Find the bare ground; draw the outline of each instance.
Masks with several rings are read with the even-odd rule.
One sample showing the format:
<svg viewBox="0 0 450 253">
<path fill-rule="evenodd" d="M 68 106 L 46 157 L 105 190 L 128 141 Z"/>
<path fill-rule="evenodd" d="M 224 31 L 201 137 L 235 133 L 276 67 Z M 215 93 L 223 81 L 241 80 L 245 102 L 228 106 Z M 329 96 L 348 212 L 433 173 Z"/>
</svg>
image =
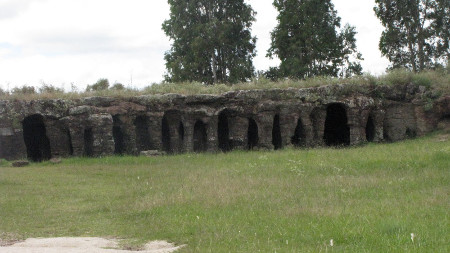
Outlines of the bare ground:
<svg viewBox="0 0 450 253">
<path fill-rule="evenodd" d="M 142 251 L 125 250 L 119 249 L 118 240 L 92 237 L 80 237 L 76 238 L 72 237 L 63 237 L 59 238 L 30 238 L 21 242 L 2 241 L 0 238 L 0 253 L 83 253 L 87 252 L 94 253 L 167 253 L 174 252 L 184 246 L 175 246 L 174 244 L 163 241 L 154 241 L 147 243 Z"/>
</svg>

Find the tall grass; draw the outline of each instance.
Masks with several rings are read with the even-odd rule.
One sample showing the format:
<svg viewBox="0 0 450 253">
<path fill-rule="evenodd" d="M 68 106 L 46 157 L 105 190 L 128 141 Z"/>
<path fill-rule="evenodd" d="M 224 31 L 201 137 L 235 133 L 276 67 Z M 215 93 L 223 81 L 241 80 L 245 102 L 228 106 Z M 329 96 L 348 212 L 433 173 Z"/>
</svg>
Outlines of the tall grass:
<svg viewBox="0 0 450 253">
<path fill-rule="evenodd" d="M 97 236 L 126 238 L 129 245 L 138 245 L 148 240 L 161 239 L 187 245 L 182 252 L 450 252 L 449 218 L 450 168 L 450 142 L 446 136 L 432 136 L 425 138 L 390 144 L 370 145 L 358 148 L 267 151 L 249 152 L 237 151 L 224 154 L 190 154 L 149 158 L 143 157 L 110 157 L 95 159 L 75 158 L 64 160 L 62 164 L 41 163 L 25 168 L 0 167 L 0 235 L 14 235 L 18 238 L 68 236 Z M 329 245 L 332 238 L 335 246 Z M 413 242 L 411 233 L 416 234 Z"/>
<path fill-rule="evenodd" d="M 140 90 L 131 88 L 116 90 L 118 89 L 110 89 L 87 92 L 57 92 L 52 89 L 48 85 L 38 93 L 20 92 L 21 89 L 17 89 L 17 92 L 0 92 L 0 99 L 20 99 L 24 100 L 43 99 L 55 99 L 59 98 L 72 99 L 93 96 L 124 97 L 129 97 L 141 95 L 148 95 L 173 93 L 185 95 L 206 94 L 221 94 L 229 91 L 278 88 L 282 89 L 291 88 L 304 88 L 317 87 L 327 85 L 336 85 L 363 86 L 361 87 L 370 86 L 387 85 L 391 86 L 408 84 L 412 84 L 436 90 L 442 93 L 449 93 L 450 81 L 450 75 L 447 70 L 431 71 L 424 71 L 419 73 L 415 73 L 402 69 L 390 71 L 386 74 L 379 76 L 375 76 L 367 74 L 350 78 L 317 77 L 304 80 L 297 80 L 285 79 L 274 82 L 263 78 L 253 79 L 252 81 L 234 84 L 228 84 L 206 85 L 197 82 L 179 83 L 167 83 L 153 84 Z"/>
</svg>

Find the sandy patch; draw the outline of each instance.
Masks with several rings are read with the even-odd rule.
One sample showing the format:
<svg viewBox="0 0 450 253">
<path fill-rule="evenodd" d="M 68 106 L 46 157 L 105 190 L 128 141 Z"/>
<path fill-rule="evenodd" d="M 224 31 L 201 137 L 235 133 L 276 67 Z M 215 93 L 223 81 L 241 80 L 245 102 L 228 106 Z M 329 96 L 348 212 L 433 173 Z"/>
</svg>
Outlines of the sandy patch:
<svg viewBox="0 0 450 253">
<path fill-rule="evenodd" d="M 31 238 L 24 241 L 7 246 L 0 247 L 0 253 L 87 253 L 85 252 L 94 253 L 168 253 L 173 252 L 184 246 L 176 246 L 165 241 L 153 241 L 146 244 L 143 250 L 139 251 L 121 250 L 118 245 L 119 240 L 111 240 L 102 238 L 86 237 L 73 238 L 71 237 L 63 237 L 59 238 Z"/>
</svg>

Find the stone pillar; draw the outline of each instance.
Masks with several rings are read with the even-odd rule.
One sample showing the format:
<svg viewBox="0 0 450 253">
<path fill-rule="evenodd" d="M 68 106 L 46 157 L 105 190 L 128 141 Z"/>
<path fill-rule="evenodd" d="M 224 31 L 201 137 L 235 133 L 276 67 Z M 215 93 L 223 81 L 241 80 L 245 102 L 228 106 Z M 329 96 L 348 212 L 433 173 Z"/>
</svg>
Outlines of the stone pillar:
<svg viewBox="0 0 450 253">
<path fill-rule="evenodd" d="M 276 114 L 270 113 L 262 113 L 257 115 L 254 119 L 258 125 L 258 129 L 259 141 L 257 146 L 260 148 L 264 149 L 268 149 L 270 150 L 274 148 L 274 147 L 272 143 L 272 134 L 274 115 Z"/>
<path fill-rule="evenodd" d="M 150 140 L 152 148 L 156 150 L 162 150 L 162 121 L 163 117 L 162 113 L 149 113 L 148 116 L 148 124 L 149 122 L 148 131 L 150 136 Z"/>
<path fill-rule="evenodd" d="M 113 126 L 113 122 L 111 114 L 94 114 L 89 116 L 88 120 L 93 127 L 92 128 L 94 141 L 93 146 L 93 154 L 96 156 L 105 156 L 114 154 L 114 150 L 115 148 L 112 130 Z"/>
<path fill-rule="evenodd" d="M 194 130 L 195 120 L 186 120 L 184 126 L 185 131 L 184 142 L 184 151 L 187 152 L 191 152 L 195 151 L 193 149 L 194 144 L 193 143 Z"/>
<path fill-rule="evenodd" d="M 310 117 L 312 123 L 313 137 L 311 144 L 314 146 L 315 145 L 324 145 L 324 133 L 325 127 L 326 113 L 327 115 L 326 109 L 320 108 L 316 108 L 311 112 Z"/>
<path fill-rule="evenodd" d="M 229 126 L 229 138 L 233 149 L 244 150 L 246 151 L 248 142 L 247 136 L 249 121 L 248 123 L 248 118 L 237 116 L 231 116 L 228 118 Z"/>
<path fill-rule="evenodd" d="M 70 155 L 71 150 L 71 145 L 69 135 L 69 128 L 65 125 L 63 121 L 50 119 L 45 119 L 44 122 L 46 129 L 46 135 L 49 140 L 50 144 L 51 153 L 52 157 L 66 157 Z"/>
<path fill-rule="evenodd" d="M 218 152 L 219 148 L 218 147 L 218 115 L 216 115 L 206 120 L 208 121 L 204 121 L 206 124 L 207 144 L 207 151 L 210 152 Z"/>
<path fill-rule="evenodd" d="M 282 147 L 285 147 L 291 145 L 291 138 L 294 136 L 296 127 L 297 127 L 298 117 L 300 117 L 296 114 L 290 113 L 286 112 L 282 112 L 280 115 L 280 125 L 282 141 Z"/>
<path fill-rule="evenodd" d="M 365 118 L 365 122 L 367 122 L 367 117 L 369 116 L 364 117 L 364 115 L 368 115 L 368 113 L 354 108 L 348 108 L 346 109 L 347 119 L 347 124 L 349 128 L 350 134 L 350 145 L 356 145 L 360 144 L 365 141 L 365 124 L 360 121 Z"/>
</svg>

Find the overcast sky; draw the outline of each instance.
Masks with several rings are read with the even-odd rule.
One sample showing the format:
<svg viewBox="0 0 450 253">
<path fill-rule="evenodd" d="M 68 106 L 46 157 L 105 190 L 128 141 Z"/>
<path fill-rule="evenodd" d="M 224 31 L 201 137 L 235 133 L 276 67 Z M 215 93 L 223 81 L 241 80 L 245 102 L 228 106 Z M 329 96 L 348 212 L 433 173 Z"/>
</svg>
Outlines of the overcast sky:
<svg viewBox="0 0 450 253">
<path fill-rule="evenodd" d="M 40 86 L 43 82 L 70 90 L 71 82 L 83 90 L 87 84 L 95 83 L 99 78 L 108 78 L 110 83 L 119 82 L 130 87 L 140 88 L 162 80 L 165 72 L 164 59 L 164 52 L 170 48 L 170 42 L 161 29 L 161 24 L 169 16 L 169 8 L 166 0 L 0 0 L 0 88 L 11 89 L 16 86 L 29 85 Z M 358 48 L 365 59 L 362 64 L 364 72 L 375 74 L 382 74 L 388 65 L 387 59 L 381 57 L 378 47 L 378 40 L 383 28 L 373 12 L 374 0 L 332 0 L 339 15 L 342 19 L 342 25 L 349 23 L 356 27 Z M 271 0 L 248 0 L 257 14 L 252 33 L 257 37 L 257 57 L 253 60 L 257 70 L 264 70 L 271 66 L 277 66 L 279 61 L 265 58 L 266 52 L 270 45 L 270 33 L 276 24 L 276 13 Z"/>
</svg>

